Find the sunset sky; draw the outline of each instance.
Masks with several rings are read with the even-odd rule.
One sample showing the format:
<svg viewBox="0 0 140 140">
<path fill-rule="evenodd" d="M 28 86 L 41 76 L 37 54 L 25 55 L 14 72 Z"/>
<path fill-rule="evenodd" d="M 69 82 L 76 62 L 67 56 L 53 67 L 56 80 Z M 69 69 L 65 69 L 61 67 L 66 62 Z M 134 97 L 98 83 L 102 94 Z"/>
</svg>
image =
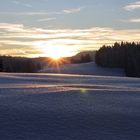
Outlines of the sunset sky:
<svg viewBox="0 0 140 140">
<path fill-rule="evenodd" d="M 25 56 L 29 57 L 48 56 L 55 51 L 59 53 L 64 56 L 68 56 L 73 55 L 79 51 L 88 50 L 96 50 L 104 44 L 111 44 L 117 41 L 133 41 L 140 42 L 140 0 L 5 0 L 1 0 L 0 3 L 0 55 L 4 55 Z"/>
</svg>

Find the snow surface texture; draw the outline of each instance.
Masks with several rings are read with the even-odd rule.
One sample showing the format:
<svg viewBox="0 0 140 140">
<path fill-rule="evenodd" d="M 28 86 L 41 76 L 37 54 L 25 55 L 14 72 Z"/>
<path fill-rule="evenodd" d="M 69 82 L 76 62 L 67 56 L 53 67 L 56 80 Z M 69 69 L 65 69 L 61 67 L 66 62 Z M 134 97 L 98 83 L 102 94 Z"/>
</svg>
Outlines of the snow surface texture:
<svg viewBox="0 0 140 140">
<path fill-rule="evenodd" d="M 140 79 L 134 78 L 103 76 L 80 75 L 60 74 L 13 74 L 1 73 L 0 76 L 0 140 L 140 140 Z"/>
<path fill-rule="evenodd" d="M 69 64 L 63 65 L 58 67 L 58 66 L 53 67 L 49 66 L 51 67 L 48 66 L 44 69 L 39 72 L 55 73 L 71 74 L 80 74 L 95 75 L 110 76 L 125 76 L 124 70 L 123 69 L 113 68 L 104 68 L 96 66 L 95 62 L 91 62 L 89 63 L 73 64 Z"/>
</svg>

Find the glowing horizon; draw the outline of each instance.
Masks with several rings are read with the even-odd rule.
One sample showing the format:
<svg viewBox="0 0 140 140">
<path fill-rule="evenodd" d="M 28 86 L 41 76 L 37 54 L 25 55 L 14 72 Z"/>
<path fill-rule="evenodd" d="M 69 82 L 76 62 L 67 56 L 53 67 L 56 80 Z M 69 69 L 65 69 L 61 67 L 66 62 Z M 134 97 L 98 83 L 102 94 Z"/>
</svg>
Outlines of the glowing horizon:
<svg viewBox="0 0 140 140">
<path fill-rule="evenodd" d="M 139 18 L 140 3 L 139 1 L 133 2 L 130 0 L 125 1 L 117 0 L 116 1 L 108 0 L 108 2 L 101 0 L 76 0 L 78 1 L 73 0 L 69 1 L 61 0 L 43 0 L 37 1 L 31 0 L 27 2 L 26 0 L 6 0 L 0 2 L 0 55 L 7 55 L 28 57 L 51 56 L 55 57 L 54 54 L 56 54 L 56 57 L 63 57 L 70 56 L 74 55 L 80 51 L 95 50 L 99 49 L 104 44 L 111 45 L 115 42 L 127 41 L 131 42 L 133 41 L 140 42 L 140 16 Z M 132 14 L 135 13 L 135 16 Z"/>
</svg>

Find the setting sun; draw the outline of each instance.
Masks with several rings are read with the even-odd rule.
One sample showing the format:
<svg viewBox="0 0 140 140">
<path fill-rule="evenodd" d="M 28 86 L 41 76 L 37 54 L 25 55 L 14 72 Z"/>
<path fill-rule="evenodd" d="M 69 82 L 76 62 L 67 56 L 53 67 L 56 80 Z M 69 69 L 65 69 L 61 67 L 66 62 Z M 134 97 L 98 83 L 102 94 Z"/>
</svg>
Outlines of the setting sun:
<svg viewBox="0 0 140 140">
<path fill-rule="evenodd" d="M 46 51 L 47 56 L 52 58 L 56 60 L 61 59 L 59 58 L 63 57 L 67 56 L 67 52 L 66 51 L 62 51 L 60 48 L 54 47 L 49 47 L 51 48 L 47 48 Z"/>
<path fill-rule="evenodd" d="M 58 54 L 58 56 L 56 55 L 54 56 L 50 56 L 51 58 L 55 60 L 59 60 L 61 58 Z"/>
<path fill-rule="evenodd" d="M 40 42 L 35 45 L 39 48 L 37 49 L 40 49 L 42 52 L 43 56 L 49 57 L 55 60 L 57 60 L 63 57 L 67 57 L 72 56 L 76 54 L 76 50 L 75 52 L 74 49 L 66 47 L 67 46 L 61 45 L 62 46 L 54 44 L 49 44 L 45 42 L 46 43 L 42 42 Z"/>
</svg>

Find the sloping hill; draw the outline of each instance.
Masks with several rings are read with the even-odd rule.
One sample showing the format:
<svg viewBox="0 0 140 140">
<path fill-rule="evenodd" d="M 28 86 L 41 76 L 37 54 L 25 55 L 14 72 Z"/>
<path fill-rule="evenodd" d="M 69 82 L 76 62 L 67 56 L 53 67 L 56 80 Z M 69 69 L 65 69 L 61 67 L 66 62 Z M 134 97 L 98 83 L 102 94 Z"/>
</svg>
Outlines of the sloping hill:
<svg viewBox="0 0 140 140">
<path fill-rule="evenodd" d="M 55 73 L 70 74 L 76 74 L 95 75 L 110 76 L 125 76 L 125 74 L 123 70 L 124 69 L 109 68 L 105 68 L 99 67 L 94 63 L 96 62 L 90 62 L 90 63 L 74 64 L 67 64 L 62 66 L 56 67 L 47 67 L 39 72 Z"/>
</svg>

